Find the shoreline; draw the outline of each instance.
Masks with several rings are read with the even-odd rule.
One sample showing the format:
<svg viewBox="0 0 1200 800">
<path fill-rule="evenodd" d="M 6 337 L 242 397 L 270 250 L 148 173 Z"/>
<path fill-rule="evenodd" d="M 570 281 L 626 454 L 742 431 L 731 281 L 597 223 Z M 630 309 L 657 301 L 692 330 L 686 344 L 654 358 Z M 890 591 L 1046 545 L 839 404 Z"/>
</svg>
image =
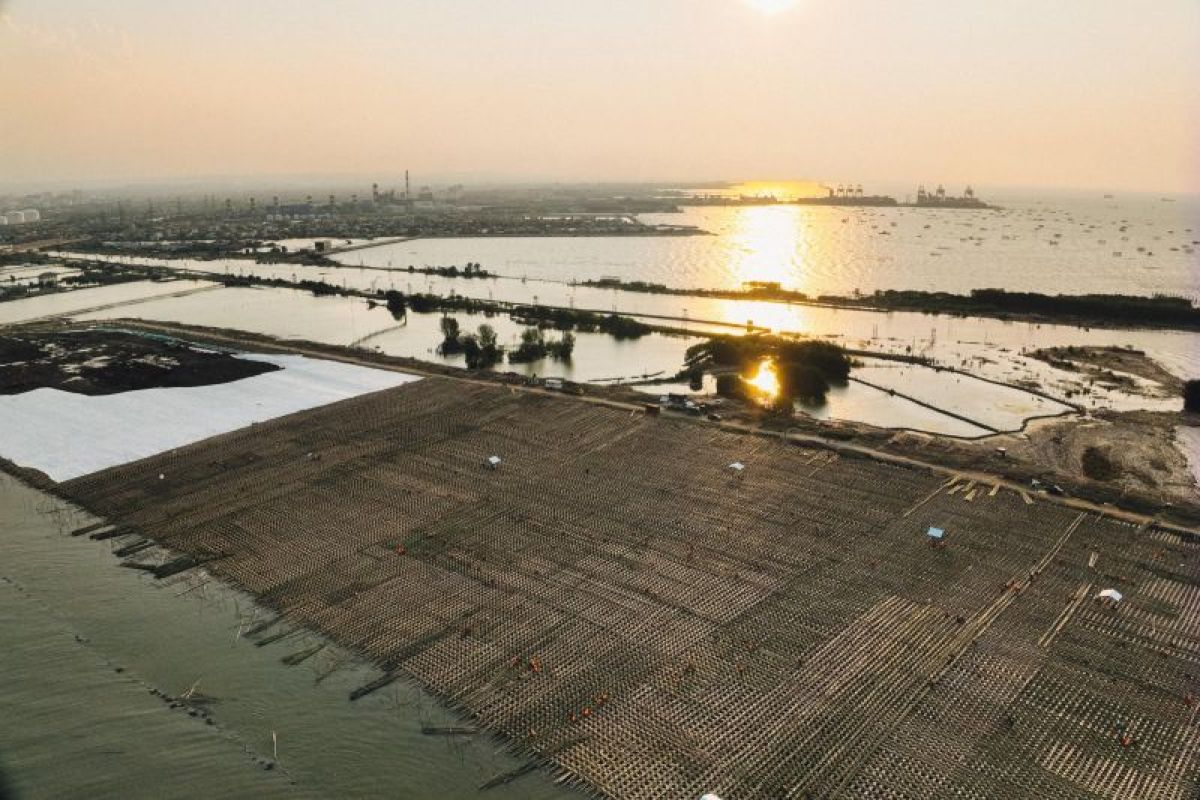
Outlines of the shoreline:
<svg viewBox="0 0 1200 800">
<path fill-rule="evenodd" d="M 9 525 L 11 551 L 0 584 L 18 604 L 5 622 L 41 650 L 58 654 L 39 669 L 36 654 L 15 650 L 6 688 L 31 702 L 14 708 L 29 727 L 0 732 L 0 741 L 24 747 L 2 763 L 16 789 L 34 792 L 39 760 L 65 734 L 82 760 L 68 764 L 45 783 L 61 795 L 87 779 L 119 781 L 133 769 L 140 779 L 125 795 L 137 799 L 173 796 L 209 761 L 222 768 L 209 787 L 217 794 L 271 798 L 360 796 L 373 790 L 393 795 L 415 786 L 431 791 L 447 783 L 460 793 L 473 792 L 485 778 L 523 767 L 485 735 L 466 736 L 453 751 L 423 728 L 462 725 L 464 716 L 414 681 L 405 681 L 347 707 L 347 694 L 380 674 L 377 666 L 312 629 L 295 630 L 257 597 L 201 568 L 158 579 L 125 564 L 172 563 L 183 551 L 153 545 L 143 549 L 137 535 L 118 530 L 111 538 L 105 535 L 105 522 L 53 491 L 0 467 L 0 504 L 15 503 Z M 553 783 L 554 774 L 541 770 L 514 787 L 490 793 L 501 799 L 563 800 L 581 796 Z M 351 750 L 328 747 L 328 736 L 343 738 L 356 732 L 369 734 Z M 138 736 L 147 730 L 172 743 L 171 751 L 155 755 L 155 737 Z M 83 722 L 102 725 L 102 736 L 78 733 Z M 258 715 L 264 702 L 275 707 L 269 725 Z M 57 702 L 46 686 L 60 687 L 65 699 Z M 33 511 L 26 498 L 37 496 L 41 508 Z M 104 599 L 98 611 L 88 608 L 97 596 Z M 136 554 L 121 552 L 130 543 L 139 548 Z M 61 682 L 45 683 L 47 669 Z"/>
</svg>

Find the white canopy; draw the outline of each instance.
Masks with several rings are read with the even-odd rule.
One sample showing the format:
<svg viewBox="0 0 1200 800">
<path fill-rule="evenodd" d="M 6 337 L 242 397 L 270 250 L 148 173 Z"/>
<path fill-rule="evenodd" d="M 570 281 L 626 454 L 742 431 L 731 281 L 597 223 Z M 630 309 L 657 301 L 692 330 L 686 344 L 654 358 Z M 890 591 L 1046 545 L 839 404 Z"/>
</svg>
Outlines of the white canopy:
<svg viewBox="0 0 1200 800">
<path fill-rule="evenodd" d="M 743 471 L 745 469 L 745 465 L 740 462 L 734 462 L 729 465 L 729 469 L 739 472 Z"/>
<path fill-rule="evenodd" d="M 1119 603 L 1123 598 L 1123 594 L 1115 589 L 1109 588 L 1099 592 L 1097 598 L 1111 599 L 1115 603 Z"/>
</svg>

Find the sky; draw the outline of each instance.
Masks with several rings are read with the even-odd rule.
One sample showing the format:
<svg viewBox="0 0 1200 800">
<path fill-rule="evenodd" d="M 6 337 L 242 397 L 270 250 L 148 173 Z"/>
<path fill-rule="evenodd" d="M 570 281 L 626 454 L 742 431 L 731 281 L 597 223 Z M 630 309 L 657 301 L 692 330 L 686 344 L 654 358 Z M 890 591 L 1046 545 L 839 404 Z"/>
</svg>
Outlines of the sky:
<svg viewBox="0 0 1200 800">
<path fill-rule="evenodd" d="M 783 179 L 991 186 L 1071 187 L 1174 192 L 1200 192 L 1200 0 L 379 0 L 0 0 L 0 184 L 126 181 L 222 176 L 394 176 L 409 168 L 419 175 L 501 180 L 665 181 Z"/>
</svg>

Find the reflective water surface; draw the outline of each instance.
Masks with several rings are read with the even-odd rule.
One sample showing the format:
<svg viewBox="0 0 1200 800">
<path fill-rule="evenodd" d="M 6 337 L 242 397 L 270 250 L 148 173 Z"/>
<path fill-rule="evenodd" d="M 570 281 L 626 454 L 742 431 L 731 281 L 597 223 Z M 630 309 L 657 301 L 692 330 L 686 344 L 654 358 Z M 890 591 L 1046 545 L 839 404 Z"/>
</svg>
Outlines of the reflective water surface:
<svg viewBox="0 0 1200 800">
<path fill-rule="evenodd" d="M 476 796 L 480 784 L 521 764 L 487 736 L 451 737 L 422 735 L 420 726 L 464 724 L 419 687 L 402 681 L 351 704 L 348 694 L 380 673 L 331 645 L 297 666 L 285 666 L 280 659 L 322 642 L 300 631 L 264 648 L 243 634 L 251 625 L 269 618 L 250 598 L 198 573 L 158 582 L 141 572 L 120 568 L 111 543 L 70 537 L 68 532 L 94 521 L 85 513 L 0 473 L 0 764 L 21 800 L 73 797 L 121 798 L 208 797 L 334 797 L 455 798 Z M 539 772 L 479 795 L 488 798 L 562 798 L 574 796 Z M 205 707 L 214 724 L 162 701 L 152 689 L 177 697 L 190 689 L 212 700 Z"/>
<path fill-rule="evenodd" d="M 1200 289 L 1195 272 L 1200 258 L 1195 252 L 1200 235 L 1200 205 L 1195 197 L 1164 204 L 1158 197 L 1129 195 L 1107 200 L 1093 196 L 1042 199 L 1014 197 L 1000 212 L 901 208 L 836 208 L 792 206 L 690 207 L 677 214 L 642 215 L 644 222 L 695 225 L 713 236 L 576 238 L 512 237 L 413 240 L 336 256 L 347 265 L 403 267 L 479 263 L 492 272 L 510 276 L 570 281 L 610 276 L 680 287 L 738 289 L 747 281 L 771 281 L 815 295 L 907 289 L 958 292 L 987 287 L 1048 293 L 1163 293 L 1195 296 Z"/>
</svg>

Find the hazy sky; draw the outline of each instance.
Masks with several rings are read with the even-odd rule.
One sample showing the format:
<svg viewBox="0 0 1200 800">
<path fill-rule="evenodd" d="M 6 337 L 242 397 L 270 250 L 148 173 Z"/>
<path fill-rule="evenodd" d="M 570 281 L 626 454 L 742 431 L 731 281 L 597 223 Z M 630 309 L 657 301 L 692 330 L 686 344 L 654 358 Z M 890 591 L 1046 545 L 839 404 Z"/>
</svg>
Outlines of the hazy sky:
<svg viewBox="0 0 1200 800">
<path fill-rule="evenodd" d="M 835 181 L 944 181 L 949 186 L 1032 185 L 1200 192 L 1200 0 L 798 0 L 772 14 L 761 9 L 788 0 L 4 0 L 0 2 L 0 183 L 226 175 L 393 175 L 407 167 L 423 175 L 461 173 L 499 178 L 620 179 L 812 178 Z"/>
</svg>

